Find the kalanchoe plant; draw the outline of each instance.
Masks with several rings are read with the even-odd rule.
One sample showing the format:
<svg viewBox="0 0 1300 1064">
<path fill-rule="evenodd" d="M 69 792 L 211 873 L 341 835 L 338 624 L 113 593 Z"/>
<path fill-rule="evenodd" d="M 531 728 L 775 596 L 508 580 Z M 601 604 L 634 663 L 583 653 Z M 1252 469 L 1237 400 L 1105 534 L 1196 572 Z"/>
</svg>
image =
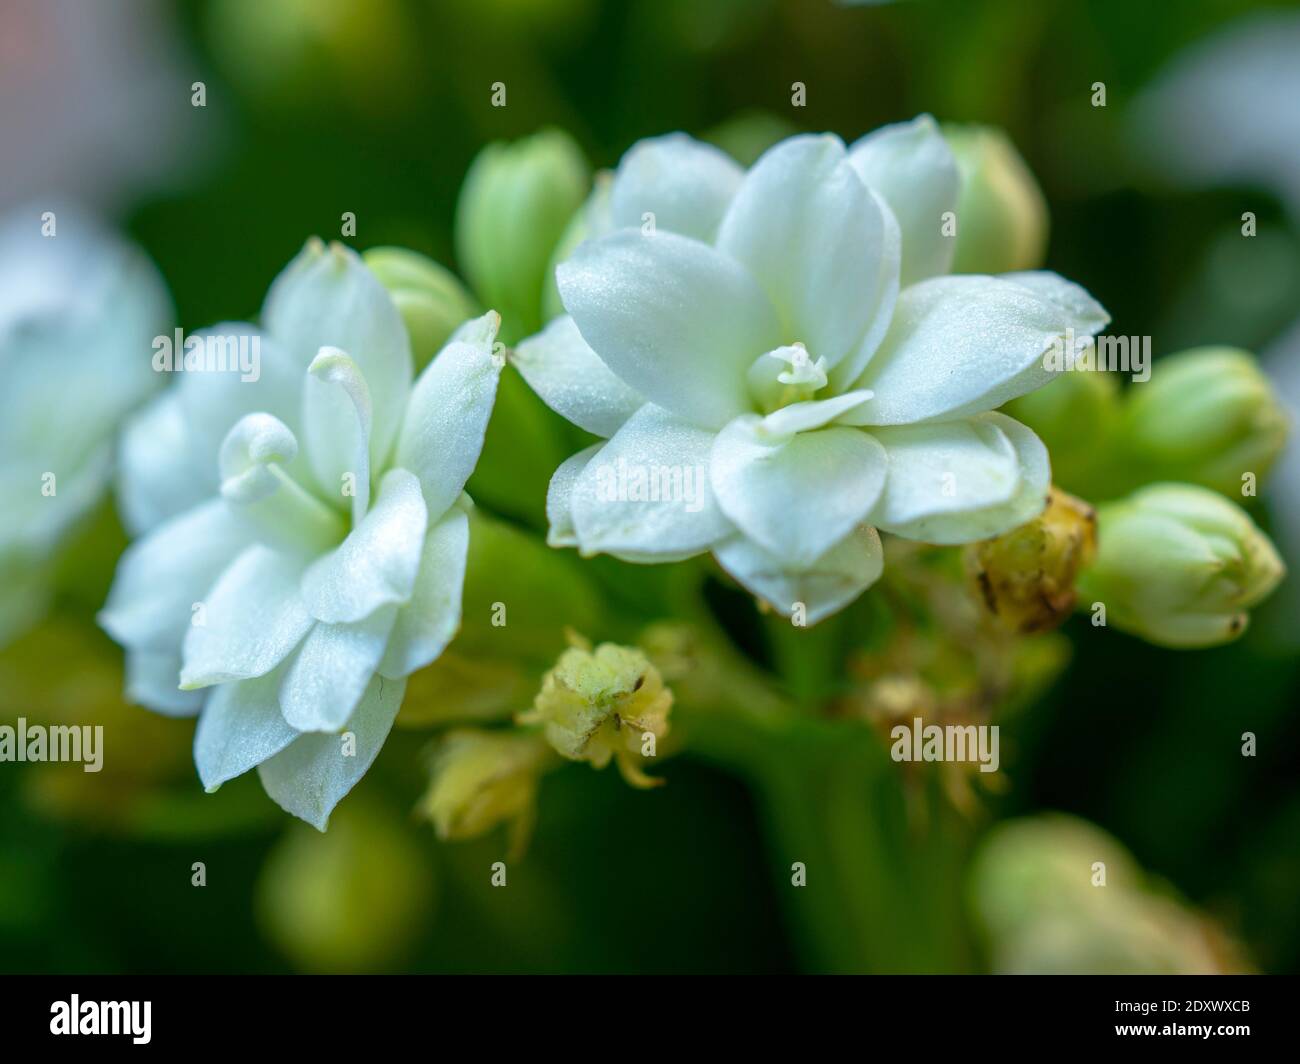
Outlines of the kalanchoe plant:
<svg viewBox="0 0 1300 1064">
<path fill-rule="evenodd" d="M 284 809 L 324 830 L 331 810 L 373 762 L 390 729 L 410 673 L 437 658 L 458 627 L 468 538 L 466 483 L 480 452 L 502 362 L 493 350 L 499 321 L 494 311 L 463 325 L 415 382 L 408 333 L 390 295 L 352 251 L 313 240 L 276 280 L 265 302 L 260 333 L 247 325 L 218 325 L 214 335 L 248 337 L 261 351 L 256 381 L 218 372 L 188 372 L 128 428 L 123 448 L 120 491 L 123 514 L 138 538 L 123 557 L 100 623 L 127 649 L 129 696 L 162 713 L 200 716 L 193 751 L 200 776 L 209 791 L 256 766 L 267 791 Z"/>
<path fill-rule="evenodd" d="M 552 409 L 607 441 L 575 454 L 556 471 L 549 492 L 550 543 L 645 563 L 680 560 L 709 550 L 732 576 L 777 610 L 812 623 L 854 600 L 882 571 L 879 530 L 939 545 L 984 539 L 1022 524 L 1045 507 L 1050 481 L 1047 452 L 1033 432 L 995 409 L 1052 379 L 1042 355 L 1068 333 L 1083 339 L 1105 326 L 1109 316 L 1083 289 L 1049 272 L 949 276 L 960 176 L 951 152 L 930 117 L 876 131 L 848 149 L 834 135 L 792 137 L 769 150 L 747 174 L 718 151 L 678 134 L 636 145 L 586 209 L 587 238 L 556 271 L 566 315 L 518 347 L 517 366 Z"/>
</svg>

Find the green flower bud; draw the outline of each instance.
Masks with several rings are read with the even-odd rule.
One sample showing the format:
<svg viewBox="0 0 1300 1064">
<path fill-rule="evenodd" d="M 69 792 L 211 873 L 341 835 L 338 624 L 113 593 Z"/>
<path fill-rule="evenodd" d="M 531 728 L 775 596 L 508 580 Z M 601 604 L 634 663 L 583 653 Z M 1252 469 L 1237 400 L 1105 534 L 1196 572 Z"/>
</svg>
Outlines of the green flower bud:
<svg viewBox="0 0 1300 1064">
<path fill-rule="evenodd" d="M 411 944 L 417 941 L 434 899 L 434 882 L 426 855 L 398 812 L 353 798 L 334 811 L 327 834 L 305 825 L 293 825 L 272 851 L 261 872 L 256 888 L 257 916 L 266 933 L 301 970 L 320 973 L 380 971 L 402 963 Z"/>
<path fill-rule="evenodd" d="M 1173 647 L 1204 647 L 1232 641 L 1246 629 L 1248 610 L 1267 596 L 1282 578 L 1285 568 L 1271 541 L 1239 506 L 1212 491 L 1191 485 L 1156 484 L 1098 509 L 1098 550 L 1095 563 L 1083 573 L 1079 583 L 1083 604 L 1102 603 L 1107 622 L 1157 644 Z"/>
<path fill-rule="evenodd" d="M 542 724 L 547 742 L 566 759 L 588 761 L 596 768 L 604 768 L 613 757 L 625 779 L 635 787 L 649 787 L 663 782 L 646 776 L 641 768 L 645 756 L 656 751 L 657 741 L 667 734 L 673 695 L 642 650 L 605 643 L 592 650 L 587 644 L 575 646 L 564 652 L 555 667 L 546 676 L 532 710 L 517 717 L 520 724 Z"/>
<path fill-rule="evenodd" d="M 1030 170 L 1004 132 L 993 126 L 944 126 L 943 135 L 955 157 L 962 178 L 957 210 L 956 246 L 952 273 L 997 273 L 1038 268 L 1044 259 L 1048 224 L 1047 204 Z"/>
<path fill-rule="evenodd" d="M 537 788 L 541 773 L 553 755 L 541 737 L 534 733 L 456 729 L 445 734 L 434 757 L 431 784 L 421 804 L 422 812 L 431 820 L 440 840 L 464 840 L 479 837 L 503 822 L 511 825 L 511 853 L 521 853 L 535 818 Z"/>
<path fill-rule="evenodd" d="M 1056 628 L 1070 615 L 1076 599 L 1075 584 L 1079 571 L 1090 562 L 1095 551 L 1096 514 L 1091 506 L 1053 487 L 1047 508 L 1035 519 L 996 538 L 969 545 L 965 552 L 967 571 L 978 600 L 1003 626 L 1024 634 Z"/>
<path fill-rule="evenodd" d="M 1264 475 L 1282 449 L 1289 427 L 1285 412 L 1267 377 L 1260 371 L 1253 356 L 1244 350 L 1207 346 L 1164 358 L 1157 363 L 1150 381 L 1131 387 L 1123 418 L 1124 451 L 1155 479 L 1182 480 L 1200 484 L 1228 495 L 1239 495 L 1248 484 L 1252 495 L 1256 480 Z"/>
<path fill-rule="evenodd" d="M 1204 974 L 1238 972 L 1246 967 L 1238 949 L 1218 928 L 1146 875 L 1128 852 L 1106 833 L 1084 821 L 1057 813 L 1005 822 L 991 831 L 971 864 L 970 888 L 975 914 L 988 939 L 990 961 L 995 972 L 1018 974 Z"/>
<path fill-rule="evenodd" d="M 552 255 L 573 214 L 583 202 L 590 184 L 590 171 L 583 154 L 571 137 L 559 130 L 549 129 L 513 143 L 496 142 L 485 147 L 473 162 L 463 184 L 457 208 L 455 231 L 458 260 L 482 302 L 497 309 L 503 317 L 502 338 L 508 344 L 541 328 L 543 292 Z"/>
<path fill-rule="evenodd" d="M 393 247 L 379 247 L 365 252 L 362 259 L 389 292 L 403 319 L 409 334 L 417 372 L 431 361 L 459 325 L 480 313 L 472 296 L 452 273 L 431 259 L 414 251 Z"/>
<path fill-rule="evenodd" d="M 1070 372 L 1061 374 L 1045 387 L 1009 402 L 1003 408 L 1005 413 L 1029 426 L 1043 441 L 1051 456 L 1053 480 L 1067 490 L 1092 498 L 1105 497 L 1104 485 L 1113 452 L 1113 445 L 1121 415 L 1118 384 L 1115 375 L 1102 372 Z"/>
</svg>

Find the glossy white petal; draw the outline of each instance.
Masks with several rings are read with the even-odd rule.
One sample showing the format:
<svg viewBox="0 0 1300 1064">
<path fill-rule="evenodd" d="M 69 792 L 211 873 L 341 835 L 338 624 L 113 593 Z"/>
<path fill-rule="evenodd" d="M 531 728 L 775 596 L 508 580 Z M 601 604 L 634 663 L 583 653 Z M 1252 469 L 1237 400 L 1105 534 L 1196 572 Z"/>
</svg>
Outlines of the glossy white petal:
<svg viewBox="0 0 1300 1064">
<path fill-rule="evenodd" d="M 243 774 L 284 749 L 300 735 L 284 721 L 277 698 L 277 692 L 284 669 L 278 668 L 264 676 L 219 685 L 210 694 L 199 720 L 194 739 L 194 759 L 201 781 L 208 792 L 214 792 L 224 783 Z"/>
<path fill-rule="evenodd" d="M 419 479 L 430 517 L 437 519 L 456 501 L 478 460 L 492 410 L 503 361 L 493 350 L 501 318 L 493 311 L 480 318 L 465 324 L 426 368 L 417 381 L 401 431 L 395 457 L 397 465 L 412 471 Z"/>
<path fill-rule="evenodd" d="M 977 275 L 931 278 L 901 292 L 889 332 L 856 385 L 874 390 L 873 398 L 844 416 L 842 421 L 866 425 L 904 424 L 923 420 L 948 419 L 989 410 L 1047 383 L 1055 374 L 1043 359 L 1048 349 L 1071 328 L 1078 337 L 1086 335 L 1095 318 L 1084 316 L 1015 282 Z"/>
<path fill-rule="evenodd" d="M 175 389 L 152 402 L 128 422 L 123 431 L 119 447 L 117 485 L 118 508 L 127 530 L 137 537 L 213 496 L 218 486 L 216 462 L 199 462 L 191 449 L 185 414 Z"/>
<path fill-rule="evenodd" d="M 285 670 L 279 690 L 279 704 L 285 720 L 292 728 L 302 732 L 335 732 L 345 723 L 357 706 L 381 660 L 396 617 L 397 607 L 389 605 L 376 611 L 361 621 L 344 624 L 316 623 Z"/>
<path fill-rule="evenodd" d="M 469 538 L 468 516 L 461 508 L 454 507 L 428 530 L 422 551 L 417 579 L 410 601 L 400 608 L 388 642 L 386 652 L 377 669 L 388 678 L 400 678 L 428 665 L 439 657 L 459 627 Z"/>
<path fill-rule="evenodd" d="M 781 343 L 775 312 L 755 280 L 732 258 L 698 241 L 661 231 L 651 237 L 624 230 L 580 246 L 569 261 L 558 266 L 557 279 L 563 303 L 586 341 L 612 371 L 647 399 L 702 427 L 718 428 L 749 408 L 745 374 L 755 358 Z"/>
<path fill-rule="evenodd" d="M 384 288 L 354 252 L 336 243 L 327 246 L 314 238 L 274 281 L 263 309 L 262 323 L 274 342 L 285 350 L 289 362 L 303 374 L 322 347 L 340 348 L 356 363 L 366 381 L 373 406 L 373 427 L 369 448 L 372 465 L 378 469 L 391 449 L 410 390 L 413 366 L 407 333 L 398 311 Z M 304 389 L 302 441 L 326 492 L 338 491 L 336 472 L 353 468 L 352 439 L 339 441 L 333 427 L 342 423 L 347 401 L 337 390 L 319 384 Z"/>
<path fill-rule="evenodd" d="M 905 286 L 949 271 L 955 247 L 955 236 L 944 235 L 944 213 L 956 211 L 961 180 L 954 157 L 931 115 L 922 115 L 911 121 L 885 126 L 859 139 L 849 150 L 849 160 L 864 182 L 882 197 L 897 218 L 902 238 L 901 284 Z"/>
<path fill-rule="evenodd" d="M 1000 275 L 1000 279 L 1013 282 L 1027 288 L 1040 297 L 1060 307 L 1075 324 L 1075 329 L 1089 335 L 1096 334 L 1110 322 L 1110 315 L 1083 287 L 1050 271 L 1037 270 L 1007 273 Z"/>
<path fill-rule="evenodd" d="M 649 403 L 635 414 L 583 469 L 572 489 L 571 510 L 575 532 L 583 553 L 607 553 L 644 559 L 660 556 L 678 557 L 700 552 L 730 533 L 731 526 L 719 508 L 709 484 L 709 454 L 714 436 L 683 421 Z"/>
<path fill-rule="evenodd" d="M 107 601 L 97 620 L 116 642 L 133 649 L 177 652 L 192 622 L 195 605 L 202 602 L 217 579 L 252 541 L 252 535 L 234 518 L 225 502 L 215 498 L 159 525 L 150 534 L 132 543 L 121 556 Z"/>
<path fill-rule="evenodd" d="M 639 141 L 621 158 L 609 191 L 610 225 L 615 228 L 642 227 L 650 213 L 655 228 L 712 243 L 722 218 L 744 175 L 742 168 L 723 151 L 679 132 Z"/>
<path fill-rule="evenodd" d="M 374 507 L 338 548 L 309 565 L 302 579 L 302 596 L 313 618 L 332 623 L 357 622 L 385 605 L 405 603 L 410 599 L 416 578 L 429 515 L 415 475 L 405 469 L 392 469 L 382 479 Z"/>
<path fill-rule="evenodd" d="M 894 285 L 898 264 L 890 255 L 886 214 L 847 162 L 842 142 L 832 135 L 806 135 L 789 138 L 764 154 L 746 176 L 721 225 L 716 246 L 745 266 L 760 284 L 780 317 L 783 343 L 801 342 L 813 358 L 824 359 L 830 369 L 855 351 L 872 321 L 880 315 Z"/>
<path fill-rule="evenodd" d="M 337 347 L 323 346 L 309 365 L 304 381 L 303 404 L 303 434 L 308 447 L 306 458 L 322 495 L 335 506 L 349 508 L 354 526 L 362 520 L 369 506 L 371 472 L 377 464 L 371 450 L 375 413 L 369 387 L 359 366 L 346 352 Z"/>
<path fill-rule="evenodd" d="M 593 457 L 606 445 L 600 442 L 572 455 L 557 468 L 549 483 L 546 505 L 548 523 L 547 544 L 553 547 L 578 547 L 579 543 L 572 515 L 572 500 L 574 488 L 582 472 Z"/>
<path fill-rule="evenodd" d="M 1029 428 L 1003 414 L 984 414 L 966 421 L 987 447 L 987 458 L 979 454 L 979 445 L 943 424 L 907 429 L 879 429 L 880 437 L 888 448 L 894 466 L 917 478 L 912 484 L 905 478 L 886 487 L 882 509 L 871 516 L 885 532 L 932 544 L 964 544 L 1000 535 L 1036 517 L 1047 504 L 1052 477 L 1047 448 Z M 947 442 L 933 436 L 927 445 L 913 437 L 913 451 L 899 441 L 910 432 L 924 433 L 929 429 L 946 432 Z M 943 472 L 954 472 L 954 494 L 944 495 Z M 933 490 L 933 475 L 940 473 L 939 491 Z M 1006 446 L 988 431 L 992 429 L 1006 441 Z M 953 470 L 939 470 L 939 464 L 949 464 Z M 935 462 L 935 454 L 947 455 Z"/>
<path fill-rule="evenodd" d="M 874 506 L 886 480 L 886 454 L 879 443 L 860 429 L 836 426 L 786 437 L 771 437 L 764 432 L 762 420 L 752 415 L 732 422 L 717 437 L 711 452 L 711 484 L 723 512 L 748 538 L 795 569 L 807 566 L 847 535 Z"/>
<path fill-rule="evenodd" d="M 257 544 L 246 549 L 222 574 L 203 601 L 203 611 L 187 629 L 182 649 L 183 665 L 180 680 L 182 688 L 190 689 L 260 676 L 275 668 L 298 645 L 313 623 L 299 592 L 302 560 Z"/>
<path fill-rule="evenodd" d="M 554 320 L 541 332 L 520 343 L 515 351 L 513 362 L 529 385 L 551 409 L 588 432 L 608 438 L 638 409 L 645 404 L 645 399 L 608 368 L 583 339 L 571 317 L 564 315 Z"/>
<path fill-rule="evenodd" d="M 763 418 L 763 429 L 770 435 L 776 436 L 804 432 L 825 426 L 847 414 L 870 399 L 873 393 L 868 390 L 857 390 L 826 399 L 792 403 L 775 411 Z"/>
<path fill-rule="evenodd" d="M 405 680 L 392 680 L 376 675 L 341 734 L 309 734 L 301 736 L 281 752 L 259 765 L 259 775 L 269 796 L 285 810 L 324 831 L 332 810 L 369 769 L 390 731 L 405 691 Z"/>
<path fill-rule="evenodd" d="M 179 689 L 181 658 L 179 651 L 180 636 L 178 632 L 176 651 L 153 651 L 126 649 L 126 671 L 125 696 L 128 701 L 168 716 L 189 717 L 196 715 L 203 705 L 207 692 L 198 690 L 184 691 Z"/>
<path fill-rule="evenodd" d="M 855 599 L 880 577 L 883 567 L 883 555 L 878 534 L 871 527 L 859 526 L 822 556 L 805 568 L 795 569 L 744 536 L 737 536 L 714 548 L 714 555 L 722 567 L 736 580 L 784 616 L 791 616 L 797 606 L 801 608 L 803 622 L 810 625 L 832 614 Z"/>
</svg>

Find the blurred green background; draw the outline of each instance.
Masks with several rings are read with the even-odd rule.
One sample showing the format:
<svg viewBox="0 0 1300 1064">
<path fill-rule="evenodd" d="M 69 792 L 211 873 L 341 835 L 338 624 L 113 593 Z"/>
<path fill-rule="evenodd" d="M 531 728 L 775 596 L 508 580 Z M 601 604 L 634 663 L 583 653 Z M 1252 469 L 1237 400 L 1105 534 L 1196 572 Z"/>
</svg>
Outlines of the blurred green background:
<svg viewBox="0 0 1300 1064">
<path fill-rule="evenodd" d="M 1112 312 L 1117 333 L 1153 335 L 1156 356 L 1197 343 L 1266 348 L 1300 311 L 1300 239 L 1281 196 L 1267 187 L 1194 187 L 1142 162 L 1133 142 L 1130 106 L 1172 58 L 1247 15 L 1256 5 L 1238 0 L 1137 4 L 1124 0 L 847 4 L 815 0 L 198 0 L 138 11 L 163 35 L 172 75 L 152 89 L 168 119 L 132 147 L 156 176 L 111 197 L 125 227 L 161 267 L 185 329 L 254 315 L 269 282 L 311 233 L 338 238 L 342 212 L 356 213 L 356 248 L 403 244 L 455 267 L 451 230 L 457 189 L 482 145 L 556 125 L 574 135 L 596 167 L 612 166 L 636 139 L 680 128 L 748 156 L 787 130 L 831 130 L 847 139 L 926 110 L 942 119 L 1004 126 L 1041 183 L 1052 213 L 1047 267 L 1082 283 Z M 425 736 L 396 731 L 375 768 L 341 809 L 328 846 L 278 812 L 249 777 L 205 798 L 189 764 L 190 724 L 151 718 L 135 763 L 100 779 L 29 766 L 0 765 L 0 968 L 10 971 L 274 971 L 347 967 L 424 971 L 810 971 L 873 966 L 826 950 L 842 915 L 817 866 L 797 903 L 791 900 L 790 861 L 800 859 L 798 824 L 772 831 L 780 791 L 756 787 L 703 743 L 663 765 L 668 786 L 644 793 L 579 764 L 545 778 L 535 838 L 504 892 L 487 887 L 501 838 L 442 845 L 413 816 Z M 1096 823 L 1242 945 L 1253 968 L 1300 971 L 1300 662 L 1286 586 L 1238 645 L 1191 654 L 1159 650 L 1076 619 L 1066 626 L 1073 663 L 1039 700 L 1002 720 L 1006 788 L 974 814 L 977 833 L 1002 820 L 1057 809 Z M 121 718 L 145 713 L 111 702 L 118 651 L 88 626 L 112 571 L 81 554 L 55 618 L 0 659 L 0 718 L 95 704 L 111 747 Z M 950 937 L 942 964 L 957 971 L 988 968 L 990 948 L 968 918 L 935 917 Z M 944 905 L 965 905 L 960 868 L 933 864 Z M 109 514 L 83 545 L 110 560 L 122 542 Z M 1246 253 L 1229 241 L 1244 210 L 1257 212 L 1261 237 Z M 1258 735 L 1258 757 L 1237 756 L 1243 730 Z M 206 83 L 207 107 L 190 107 L 191 82 Z M 494 81 L 506 82 L 508 106 L 489 106 Z M 806 84 L 806 107 L 791 107 L 791 83 Z M 193 862 L 206 864 L 207 887 L 191 886 Z M 1106 83 L 1107 106 L 1090 105 L 1094 82 Z M 911 967 L 939 966 L 919 943 Z M 1260 103 L 1290 114 L 1296 95 Z"/>
</svg>

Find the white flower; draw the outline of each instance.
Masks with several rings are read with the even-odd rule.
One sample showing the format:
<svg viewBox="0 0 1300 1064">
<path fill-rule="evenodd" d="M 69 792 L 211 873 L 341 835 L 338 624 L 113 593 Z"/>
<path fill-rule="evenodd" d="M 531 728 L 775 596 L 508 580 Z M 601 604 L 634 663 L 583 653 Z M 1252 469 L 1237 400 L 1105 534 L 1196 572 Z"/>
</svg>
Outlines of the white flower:
<svg viewBox="0 0 1300 1064">
<path fill-rule="evenodd" d="M 589 238 L 558 268 L 558 287 L 567 313 L 518 347 L 517 364 L 532 387 L 557 413 L 607 440 L 572 456 L 554 474 L 548 500 L 551 543 L 640 562 L 672 561 L 708 551 L 741 583 L 786 615 L 802 604 L 809 624 L 847 604 L 880 575 L 879 529 L 931 543 L 961 543 L 996 535 L 1031 518 L 1045 506 L 1050 479 L 1046 450 L 1033 433 L 994 408 L 1047 382 L 1043 354 L 1070 328 L 1080 338 L 1103 327 L 1108 315 L 1084 290 L 1051 273 L 946 277 L 954 243 L 944 230 L 959 193 L 958 170 L 932 119 L 926 117 L 872 133 L 848 150 L 834 135 L 797 135 L 770 149 L 747 174 L 721 152 L 679 134 L 636 144 L 588 207 Z M 702 473 L 699 493 L 683 491 L 692 470 Z"/>
<path fill-rule="evenodd" d="M 437 658 L 458 627 L 469 530 L 463 486 L 477 461 L 501 369 L 493 350 L 499 319 L 494 311 L 461 327 L 414 384 L 408 335 L 386 290 L 349 249 L 313 240 L 274 282 L 263 309 L 261 335 L 248 325 L 217 325 L 212 333 L 258 337 L 261 371 L 256 382 L 225 372 L 190 372 L 131 423 L 124 437 L 120 491 L 123 513 L 139 538 L 124 555 L 100 623 L 127 649 L 128 693 L 143 705 L 173 715 L 201 714 L 195 737 L 195 761 L 209 791 L 257 765 L 265 789 L 284 809 L 324 830 L 331 810 L 369 768 L 390 730 L 410 673 Z"/>
<path fill-rule="evenodd" d="M 112 439 L 122 419 L 161 382 L 150 368 L 150 343 L 168 324 L 171 314 L 167 292 L 153 264 L 139 251 L 75 210 L 60 208 L 43 221 L 43 209 L 35 206 L 15 211 L 0 224 L 0 418 L 0 495 L 4 500 L 4 519 L 0 524 L 0 646 L 38 620 L 49 596 L 53 558 L 71 530 L 105 496 L 111 480 Z"/>
</svg>

